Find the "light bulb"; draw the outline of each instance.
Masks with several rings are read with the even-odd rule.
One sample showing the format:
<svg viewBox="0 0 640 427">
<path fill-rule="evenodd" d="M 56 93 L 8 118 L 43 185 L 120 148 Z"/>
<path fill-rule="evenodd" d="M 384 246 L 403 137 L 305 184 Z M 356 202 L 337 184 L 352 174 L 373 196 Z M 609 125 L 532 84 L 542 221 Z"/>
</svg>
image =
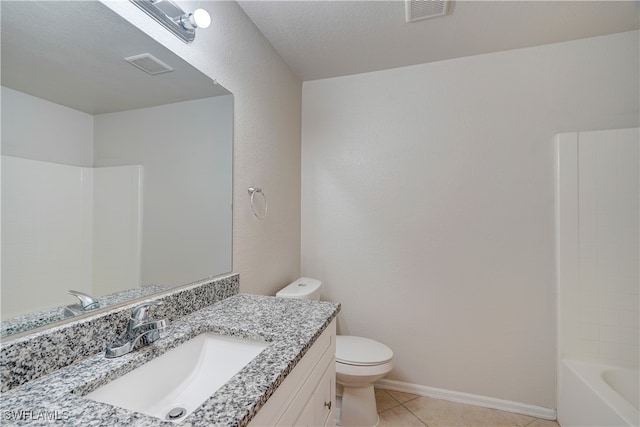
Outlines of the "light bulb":
<svg viewBox="0 0 640 427">
<path fill-rule="evenodd" d="M 211 19 L 209 14 L 206 10 L 202 9 L 196 9 L 190 17 L 190 20 L 194 27 L 201 28 L 208 28 L 211 23 Z"/>
<path fill-rule="evenodd" d="M 209 14 L 206 10 L 202 9 L 198 9 L 191 13 L 186 13 L 179 18 L 179 23 L 184 29 L 189 30 L 194 30 L 197 28 L 207 28 L 211 23 L 211 19 Z"/>
</svg>

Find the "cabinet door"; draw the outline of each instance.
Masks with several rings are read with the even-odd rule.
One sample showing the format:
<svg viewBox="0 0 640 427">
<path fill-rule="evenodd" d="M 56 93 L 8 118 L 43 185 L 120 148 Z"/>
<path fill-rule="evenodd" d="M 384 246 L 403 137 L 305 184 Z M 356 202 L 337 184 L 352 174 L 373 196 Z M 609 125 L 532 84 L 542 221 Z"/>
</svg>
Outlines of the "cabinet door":
<svg viewBox="0 0 640 427">
<path fill-rule="evenodd" d="M 316 389 L 313 397 L 315 409 L 315 415 L 314 426 L 335 426 L 335 357 L 333 357 L 322 377 Z"/>
<path fill-rule="evenodd" d="M 293 425 L 297 427 L 308 427 L 335 426 L 335 359 L 332 357 L 316 387 L 300 412 Z"/>
<path fill-rule="evenodd" d="M 295 421 L 293 425 L 297 427 L 316 427 L 319 425 L 315 423 L 315 407 L 314 396 L 312 395 L 305 405 Z"/>
</svg>

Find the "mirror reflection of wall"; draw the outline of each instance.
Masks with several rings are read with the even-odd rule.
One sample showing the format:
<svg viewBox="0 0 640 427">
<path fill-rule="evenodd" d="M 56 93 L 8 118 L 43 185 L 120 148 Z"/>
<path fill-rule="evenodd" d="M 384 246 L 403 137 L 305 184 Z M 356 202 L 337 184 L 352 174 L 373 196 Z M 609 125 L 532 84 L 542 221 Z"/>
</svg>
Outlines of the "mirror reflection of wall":
<svg viewBox="0 0 640 427">
<path fill-rule="evenodd" d="M 141 296 L 129 290 L 142 287 L 152 292 L 231 272 L 231 227 L 233 95 L 99 2 L 30 2 L 2 1 L 2 22 L 2 107 L 2 320 L 78 302 L 65 292 L 74 289 L 97 297 L 116 293 L 127 298 Z M 142 52 L 150 53 L 172 68 L 172 72 L 149 76 L 123 59 Z M 73 32 L 68 31 L 68 22 L 76 22 Z"/>
<path fill-rule="evenodd" d="M 224 193 L 230 187 L 229 160 L 231 156 L 231 144 L 211 143 L 211 135 L 217 135 L 222 142 L 231 140 L 232 99 L 230 95 L 94 116 L 2 87 L 3 131 L 2 184 L 3 206 L 3 284 L 2 319 L 69 302 L 66 290 L 73 289 L 97 296 L 149 284 L 174 286 L 209 277 L 212 271 L 228 271 L 231 254 L 204 237 L 225 235 L 224 224 L 230 220 L 231 211 L 228 198 Z"/>
<path fill-rule="evenodd" d="M 230 194 L 232 145 L 228 143 L 232 138 L 232 120 L 233 98 L 229 95 L 96 116 L 95 167 L 139 164 L 144 165 L 143 220 L 142 232 L 143 236 L 141 278 L 142 284 L 164 284 L 174 286 L 209 277 L 212 271 L 230 272 L 231 260 L 230 242 L 231 204 Z M 219 245 L 218 239 L 225 241 L 227 245 Z"/>
</svg>

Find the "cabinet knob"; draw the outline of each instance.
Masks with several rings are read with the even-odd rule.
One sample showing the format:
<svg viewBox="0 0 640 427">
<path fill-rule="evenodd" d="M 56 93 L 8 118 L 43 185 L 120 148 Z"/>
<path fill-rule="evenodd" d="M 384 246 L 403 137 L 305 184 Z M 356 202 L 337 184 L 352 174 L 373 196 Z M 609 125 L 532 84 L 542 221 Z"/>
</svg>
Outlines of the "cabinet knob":
<svg viewBox="0 0 640 427">
<path fill-rule="evenodd" d="M 328 402 L 324 402 L 324 407 L 327 407 L 330 412 L 332 406 L 332 402 L 330 401 Z"/>
</svg>

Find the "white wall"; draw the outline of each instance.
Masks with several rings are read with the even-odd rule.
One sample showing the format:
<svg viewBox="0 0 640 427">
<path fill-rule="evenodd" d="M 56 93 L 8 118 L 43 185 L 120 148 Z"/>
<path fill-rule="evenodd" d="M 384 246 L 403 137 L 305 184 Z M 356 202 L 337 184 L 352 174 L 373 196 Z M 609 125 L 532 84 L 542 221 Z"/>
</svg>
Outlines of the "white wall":
<svg viewBox="0 0 640 427">
<path fill-rule="evenodd" d="M 144 182 L 142 234 L 142 284 L 180 285 L 207 278 L 214 272 L 227 272 L 231 270 L 231 198 L 232 126 L 233 96 L 220 96 L 153 107 L 95 116 L 95 166 L 102 166 L 140 164 L 144 166 Z"/>
<path fill-rule="evenodd" d="M 323 297 L 344 304 L 339 320 L 340 332 L 368 336 L 386 343 L 395 351 L 395 368 L 388 378 L 416 384 L 494 397 L 551 408 L 555 407 L 555 347 L 554 176 L 553 135 L 565 131 L 633 127 L 638 125 L 638 31 L 608 36 L 304 83 L 303 90 L 302 224 L 302 275 L 319 278 L 326 284 Z"/>
<path fill-rule="evenodd" d="M 241 292 L 273 294 L 284 284 L 298 277 L 300 272 L 300 138 L 302 84 L 236 3 L 232 1 L 176 1 L 183 9 L 191 11 L 199 7 L 207 8 L 212 18 L 212 26 L 198 31 L 196 40 L 191 44 L 183 43 L 129 2 L 112 1 L 105 4 L 218 82 L 234 94 L 233 252 L 233 272 L 241 274 Z M 252 186 L 265 189 L 269 203 L 269 216 L 261 221 L 255 218 L 250 211 L 247 189 Z"/>
<path fill-rule="evenodd" d="M 22 158 L 78 166 L 93 167 L 93 116 L 82 112 L 1 86 L 2 120 L 2 154 Z"/>
</svg>

